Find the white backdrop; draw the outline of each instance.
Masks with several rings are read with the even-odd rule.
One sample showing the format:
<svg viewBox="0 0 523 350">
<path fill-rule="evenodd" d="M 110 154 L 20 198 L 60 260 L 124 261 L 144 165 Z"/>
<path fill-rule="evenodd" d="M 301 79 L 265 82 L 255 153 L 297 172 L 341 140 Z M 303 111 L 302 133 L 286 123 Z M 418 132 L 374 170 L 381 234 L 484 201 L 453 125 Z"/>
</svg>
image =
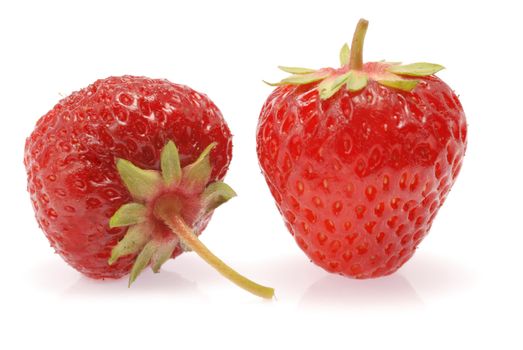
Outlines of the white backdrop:
<svg viewBox="0 0 523 350">
<path fill-rule="evenodd" d="M 2 225 L 1 349 L 176 348 L 268 349 L 273 348 L 413 348 L 433 349 L 484 346 L 488 348 L 522 349 L 521 323 L 523 311 L 522 260 L 523 231 L 520 220 L 523 198 L 521 163 L 523 119 L 521 96 L 523 50 L 521 44 L 523 27 L 516 1 L 477 2 L 367 1 L 232 2 L 222 1 L 135 1 L 115 2 L 91 0 L 87 2 L 15 1 L 0 3 L 0 91 L 2 123 L 1 146 L 3 199 L 0 203 Z M 275 67 L 280 64 L 316 67 L 338 65 L 338 49 L 349 39 L 360 16 L 370 20 L 364 55 L 366 60 L 432 61 L 448 67 L 439 74 L 459 94 L 469 122 L 469 145 L 461 175 L 416 255 L 395 275 L 377 280 L 355 281 L 327 273 L 308 262 L 286 230 L 258 168 L 255 150 L 255 129 L 260 108 L 271 90 L 261 80 L 275 81 L 282 77 Z M 68 266 L 54 253 L 36 223 L 27 194 L 22 148 L 36 121 L 62 97 L 100 78 L 123 74 L 144 75 L 185 84 L 207 94 L 220 107 L 234 135 L 234 154 L 227 180 L 240 195 L 219 209 L 201 239 L 217 254 L 252 279 L 276 287 L 276 300 L 260 301 L 225 280 L 192 253 L 166 263 L 158 276 L 146 271 L 129 290 L 126 279 L 107 282 L 89 280 Z"/>
</svg>

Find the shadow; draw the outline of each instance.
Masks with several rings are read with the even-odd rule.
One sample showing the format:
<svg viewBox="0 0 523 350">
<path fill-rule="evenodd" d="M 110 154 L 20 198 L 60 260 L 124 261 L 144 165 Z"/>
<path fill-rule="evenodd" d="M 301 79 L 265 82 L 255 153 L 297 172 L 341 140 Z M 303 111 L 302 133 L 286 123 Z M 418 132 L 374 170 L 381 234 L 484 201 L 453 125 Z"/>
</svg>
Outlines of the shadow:
<svg viewBox="0 0 523 350">
<path fill-rule="evenodd" d="M 144 295 L 148 297 L 152 295 L 160 296 L 175 297 L 206 299 L 205 295 L 198 290 L 197 284 L 182 277 L 176 273 L 168 270 L 163 270 L 159 273 L 155 274 L 146 269 L 138 278 L 129 289 L 127 276 L 117 280 L 95 280 L 82 275 L 78 278 L 76 282 L 63 291 L 63 295 L 67 297 L 74 297 L 79 296 L 83 297 L 104 298 L 110 297 L 129 298 L 140 297 Z"/>
<path fill-rule="evenodd" d="M 33 280 L 36 288 L 58 296 L 66 297 L 119 298 L 124 298 L 156 295 L 167 296 L 171 298 L 179 296 L 185 299 L 194 299 L 207 300 L 207 298 L 198 288 L 197 283 L 186 279 L 174 272 L 164 268 L 159 273 L 155 274 L 149 269 L 145 269 L 129 289 L 128 287 L 128 275 L 116 280 L 112 279 L 100 280 L 92 279 L 81 274 L 57 258 L 56 260 L 47 260 L 38 264 L 33 273 Z"/>
<path fill-rule="evenodd" d="M 32 281 L 35 287 L 41 291 L 53 294 L 60 294 L 77 280 L 81 275 L 81 274 L 68 265 L 60 258 L 56 255 L 53 259 L 48 259 L 35 262 L 34 267 L 32 270 Z"/>
<path fill-rule="evenodd" d="M 390 276 L 376 279 L 360 280 L 351 279 L 337 275 L 328 275 L 321 278 L 310 286 L 303 295 L 300 301 L 300 307 L 317 306 L 323 307 L 328 306 L 337 308 L 341 307 L 346 308 L 358 308 L 362 309 L 375 308 L 382 309 L 388 307 L 423 306 L 423 301 L 406 278 L 400 274 L 397 273 Z"/>
<path fill-rule="evenodd" d="M 463 264 L 457 263 L 443 257 L 431 255 L 427 253 L 418 253 L 398 271 L 403 275 L 415 286 L 418 292 L 425 297 L 431 297 L 435 298 L 448 296 L 453 294 L 462 293 L 474 287 L 476 283 L 476 277 L 474 273 L 466 268 Z"/>
<path fill-rule="evenodd" d="M 367 309 L 372 308 L 422 307 L 430 299 L 444 298 L 452 294 L 465 292 L 474 287 L 474 275 L 462 266 L 442 258 L 425 254 L 417 254 L 398 271 L 391 275 L 375 279 L 357 280 L 330 274 L 322 277 L 308 287 L 300 300 L 300 306 L 323 306 L 328 305 L 336 307 L 361 308 Z"/>
</svg>

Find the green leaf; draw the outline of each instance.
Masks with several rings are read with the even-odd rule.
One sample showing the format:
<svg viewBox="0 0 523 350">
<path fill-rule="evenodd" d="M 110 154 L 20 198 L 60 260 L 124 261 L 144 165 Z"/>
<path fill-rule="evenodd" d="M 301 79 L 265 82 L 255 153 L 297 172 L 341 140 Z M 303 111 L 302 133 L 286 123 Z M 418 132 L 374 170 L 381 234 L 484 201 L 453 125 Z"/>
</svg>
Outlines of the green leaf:
<svg viewBox="0 0 523 350">
<path fill-rule="evenodd" d="M 289 77 L 282 80 L 282 83 L 286 84 L 299 85 L 307 84 L 321 80 L 327 77 L 330 74 L 327 72 L 314 72 L 314 73 L 298 75 L 294 75 Z"/>
<path fill-rule="evenodd" d="M 305 74 L 312 73 L 316 72 L 316 70 L 308 68 L 296 67 L 278 66 L 279 69 L 287 73 L 294 74 Z"/>
<path fill-rule="evenodd" d="M 275 87 L 273 86 L 277 86 L 286 85 L 281 83 L 282 82 L 273 83 L 263 80 L 262 81 L 262 82 L 270 86 Z"/>
<path fill-rule="evenodd" d="M 351 71 L 350 74 L 349 78 L 346 85 L 348 90 L 352 92 L 355 92 L 365 88 L 368 83 L 368 76 L 365 74 L 359 72 Z"/>
<path fill-rule="evenodd" d="M 318 86 L 318 91 L 321 99 L 327 99 L 334 95 L 346 82 L 349 77 L 349 72 L 344 74 L 330 77 L 322 81 Z"/>
<path fill-rule="evenodd" d="M 205 148 L 198 158 L 195 162 L 185 167 L 184 166 L 182 178 L 183 185 L 187 187 L 189 191 L 194 190 L 203 190 L 209 181 L 212 170 L 210 159 L 210 153 L 217 144 L 215 141 Z"/>
<path fill-rule="evenodd" d="M 108 261 L 108 264 L 111 265 L 115 262 L 121 257 L 130 254 L 136 253 L 141 250 L 150 238 L 150 234 L 144 225 L 134 225 L 128 228 L 127 232 L 123 239 L 118 242 L 112 249 L 111 256 Z"/>
<path fill-rule="evenodd" d="M 404 65 L 394 65 L 390 66 L 387 70 L 392 73 L 401 75 L 412 76 L 426 76 L 434 74 L 445 68 L 443 66 L 436 64 L 428 63 L 424 62 L 420 62 L 416 63 Z"/>
<path fill-rule="evenodd" d="M 272 83 L 264 82 L 271 86 L 292 85 L 302 85 L 307 84 L 321 80 L 327 77 L 330 73 L 326 71 L 315 71 L 317 72 L 306 74 L 302 74 L 292 75 L 284 79 L 277 83 Z"/>
<path fill-rule="evenodd" d="M 237 195 L 235 191 L 231 187 L 225 183 L 220 181 L 209 184 L 204 191 L 202 196 L 205 213 L 207 213 L 215 209 L 222 204 L 226 202 Z"/>
<path fill-rule="evenodd" d="M 123 205 L 114 213 L 109 222 L 109 226 L 110 228 L 126 226 L 137 224 L 143 222 L 145 219 L 146 211 L 146 207 L 139 203 L 128 203 Z"/>
<path fill-rule="evenodd" d="M 160 243 L 151 258 L 151 267 L 154 273 L 158 273 L 162 265 L 171 258 L 175 248 L 179 241 L 177 237 L 169 241 Z"/>
<path fill-rule="evenodd" d="M 409 92 L 413 90 L 419 82 L 418 80 L 396 79 L 394 80 L 378 80 L 377 82 L 382 85 L 387 87 L 394 88 L 405 91 Z"/>
<path fill-rule="evenodd" d="M 138 276 L 149 264 L 153 255 L 159 247 L 159 243 L 153 240 L 151 240 L 145 245 L 140 253 L 137 257 L 134 263 L 130 273 L 129 281 L 128 286 L 130 287 L 133 282 L 135 281 Z"/>
<path fill-rule="evenodd" d="M 345 43 L 342 47 L 339 54 L 340 63 L 342 67 L 348 65 L 350 60 L 350 49 L 347 43 Z"/>
<path fill-rule="evenodd" d="M 143 201 L 153 196 L 157 192 L 160 187 L 162 179 L 158 171 L 152 170 L 145 170 L 138 167 L 126 160 L 122 159 L 117 159 L 116 165 L 119 175 L 127 188 L 134 199 Z"/>
<path fill-rule="evenodd" d="M 168 185 L 179 182 L 182 174 L 181 169 L 178 150 L 174 142 L 170 140 L 163 148 L 161 154 L 161 164 L 162 174 L 165 184 Z"/>
</svg>

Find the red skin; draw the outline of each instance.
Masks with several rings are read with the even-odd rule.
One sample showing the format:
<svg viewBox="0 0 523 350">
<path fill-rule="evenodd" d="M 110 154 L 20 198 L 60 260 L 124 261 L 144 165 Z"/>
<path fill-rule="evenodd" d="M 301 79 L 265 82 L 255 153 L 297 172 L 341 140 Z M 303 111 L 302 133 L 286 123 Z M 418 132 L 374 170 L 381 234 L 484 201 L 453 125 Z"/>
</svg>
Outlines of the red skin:
<svg viewBox="0 0 523 350">
<path fill-rule="evenodd" d="M 24 160 L 28 177 L 28 187 L 38 223 L 54 248 L 72 267 L 92 278 L 117 278 L 127 275 L 137 255 L 124 256 L 110 266 L 108 260 L 112 247 L 125 235 L 127 227 L 109 229 L 109 219 L 121 205 L 133 201 L 122 183 L 115 167 L 115 158 L 127 159 L 139 167 L 147 169 L 159 169 L 160 151 L 169 140 L 173 140 L 178 147 L 182 166 L 192 163 L 207 146 L 215 140 L 218 144 L 211 154 L 212 172 L 211 181 L 223 179 L 231 159 L 232 146 L 231 133 L 219 110 L 208 97 L 193 90 L 186 86 L 174 84 L 166 80 L 150 79 L 142 77 L 124 76 L 99 80 L 86 88 L 72 94 L 60 102 L 37 122 L 35 129 L 26 142 Z M 173 258 L 181 253 L 179 246 L 173 253 Z M 206 222 L 199 225 L 202 231 Z"/>
<path fill-rule="evenodd" d="M 371 80 L 367 87 L 356 93 L 342 89 L 329 99 L 320 101 L 315 84 L 277 87 L 268 98 L 261 111 L 257 133 L 257 151 L 261 168 L 287 226 L 300 247 L 312 261 L 328 271 L 356 278 L 376 277 L 391 274 L 405 263 L 428 232 L 439 208 L 443 203 L 459 172 L 467 142 L 467 127 L 464 113 L 458 98 L 446 84 L 435 76 L 424 77 L 411 93 L 384 87 Z"/>
</svg>

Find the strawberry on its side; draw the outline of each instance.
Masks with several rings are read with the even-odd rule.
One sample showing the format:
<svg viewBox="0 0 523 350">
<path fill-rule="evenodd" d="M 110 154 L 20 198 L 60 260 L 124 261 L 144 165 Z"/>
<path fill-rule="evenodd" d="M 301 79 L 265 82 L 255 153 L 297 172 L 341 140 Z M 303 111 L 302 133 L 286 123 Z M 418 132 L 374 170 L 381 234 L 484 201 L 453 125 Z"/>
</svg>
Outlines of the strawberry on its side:
<svg viewBox="0 0 523 350">
<path fill-rule="evenodd" d="M 118 278 L 130 273 L 130 284 L 148 264 L 156 273 L 165 261 L 178 255 L 186 249 L 193 250 L 232 281 L 258 295 L 270 298 L 272 290 L 249 281 L 232 270 L 211 253 L 197 238 L 206 226 L 215 208 L 235 195 L 234 191 L 221 181 L 229 165 L 232 150 L 231 133 L 219 110 L 208 97 L 182 85 L 174 84 L 166 80 L 150 79 L 144 77 L 125 76 L 103 79 L 65 98 L 37 122 L 35 129 L 26 142 L 24 161 L 28 177 L 28 187 L 38 223 L 55 249 L 71 266 L 92 278 Z"/>
<path fill-rule="evenodd" d="M 346 43 L 340 53 L 341 67 L 316 70 L 296 67 L 279 67 L 292 75 L 278 83 L 261 110 L 257 133 L 257 151 L 261 168 L 278 207 L 297 243 L 313 262 L 329 271 L 357 278 L 377 277 L 393 273 L 407 261 L 428 232 L 437 213 L 444 201 L 460 170 L 467 143 L 467 127 L 464 111 L 456 95 L 443 81 L 432 75 L 444 67 L 427 63 L 403 64 L 384 62 L 362 63 L 362 49 L 368 21 L 359 20 L 350 50 Z"/>
</svg>

